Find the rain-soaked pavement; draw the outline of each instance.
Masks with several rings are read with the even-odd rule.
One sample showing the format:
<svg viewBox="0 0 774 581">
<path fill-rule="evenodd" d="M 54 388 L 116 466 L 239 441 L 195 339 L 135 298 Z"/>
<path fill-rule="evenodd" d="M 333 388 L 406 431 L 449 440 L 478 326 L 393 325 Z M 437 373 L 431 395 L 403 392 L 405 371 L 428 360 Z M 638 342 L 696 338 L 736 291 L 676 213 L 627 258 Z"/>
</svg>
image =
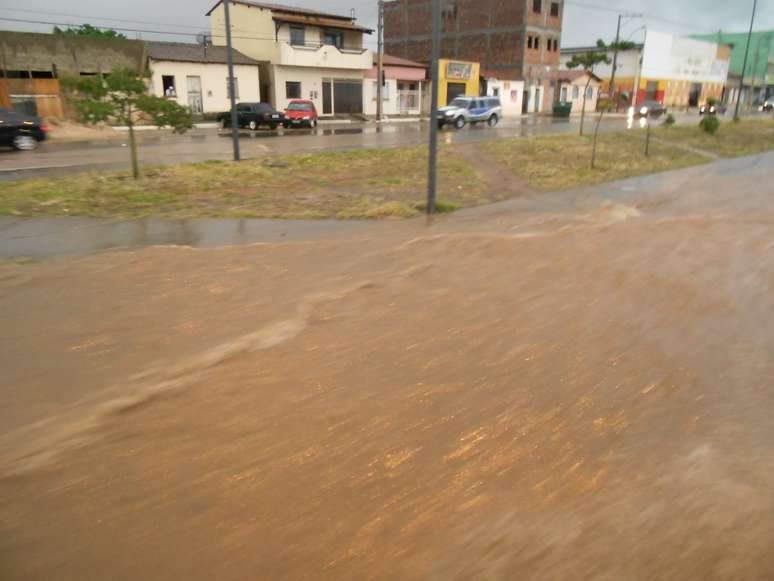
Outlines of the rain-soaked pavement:
<svg viewBox="0 0 774 581">
<path fill-rule="evenodd" d="M 305 129 L 242 131 L 240 136 L 242 158 L 301 153 L 311 153 L 326 150 L 385 147 L 426 143 L 427 137 L 427 124 L 423 122 L 392 122 L 380 126 L 369 124 L 320 125 L 314 130 Z M 42 175 L 55 175 L 77 171 L 116 169 L 126 169 L 128 157 L 127 141 L 107 140 L 66 143 L 46 142 L 39 150 L 32 152 L 0 151 L 0 180 L 9 180 Z M 141 163 L 149 165 L 232 159 L 231 133 L 213 130 L 195 130 L 189 134 L 178 136 L 152 131 L 140 132 L 141 145 L 139 153 Z M 504 120 L 494 129 L 481 125 L 467 127 L 461 131 L 446 129 L 441 132 L 441 140 L 451 143 L 470 142 L 508 137 L 571 132 L 578 131 L 578 121 L 545 117 L 526 117 L 516 120 Z M 602 121 L 602 130 L 619 130 L 625 127 L 626 120 L 617 115 Z"/>
<path fill-rule="evenodd" d="M 774 153 L 569 192 L 526 197 L 445 217 L 430 226 L 419 220 L 304 231 L 303 225 L 250 246 L 148 246 L 0 266 L 0 579 L 244 579 L 761 580 L 774 578 L 774 423 L 770 418 L 774 395 Z"/>
</svg>

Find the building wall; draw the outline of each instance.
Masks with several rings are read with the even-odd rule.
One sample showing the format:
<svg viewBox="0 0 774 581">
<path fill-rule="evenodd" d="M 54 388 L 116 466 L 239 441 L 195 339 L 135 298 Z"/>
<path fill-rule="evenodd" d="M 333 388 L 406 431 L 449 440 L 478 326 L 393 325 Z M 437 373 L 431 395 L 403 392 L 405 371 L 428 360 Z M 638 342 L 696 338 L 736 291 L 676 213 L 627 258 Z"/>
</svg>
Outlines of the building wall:
<svg viewBox="0 0 774 581">
<path fill-rule="evenodd" d="M 274 62 L 278 61 L 279 45 L 275 40 L 275 28 L 271 10 L 263 8 L 238 4 L 230 4 L 230 16 L 232 27 L 232 47 L 252 59 Z M 210 21 L 213 45 L 226 46 L 224 9 L 221 2 L 210 14 Z M 286 29 L 287 39 L 289 41 L 289 33 Z"/>
<path fill-rule="evenodd" d="M 744 85 L 750 85 L 756 79 L 756 84 L 761 85 L 767 74 L 773 76 L 768 70 L 770 63 L 774 64 L 774 30 L 753 32 L 747 64 L 744 75 Z M 747 42 L 747 33 L 720 33 L 697 35 L 692 37 L 714 43 L 731 46 L 729 73 L 737 77 L 741 76 Z M 774 83 L 774 79 L 770 79 L 768 83 Z"/>
<path fill-rule="evenodd" d="M 73 112 L 60 88 L 59 78 L 84 74 L 106 73 L 123 67 L 143 71 L 146 60 L 145 44 L 140 41 L 120 39 L 106 39 L 83 37 L 69 37 L 51 34 L 4 31 L 0 35 L 0 69 L 7 72 L 2 76 L 15 77 L 21 74 L 32 78 L 0 78 L 0 106 L 36 114 L 42 117 L 61 118 L 71 116 Z"/>
<path fill-rule="evenodd" d="M 383 115 L 392 116 L 405 114 L 410 115 L 419 115 L 424 107 L 422 102 L 425 91 L 424 82 L 422 81 L 410 80 L 400 81 L 396 78 L 390 78 L 385 80 L 385 86 L 383 96 Z M 369 77 L 364 80 L 364 113 L 367 115 L 376 115 L 377 92 L 376 81 L 376 77 Z M 414 83 L 416 87 L 415 107 L 404 111 L 400 108 L 400 95 L 398 89 L 398 83 Z"/>
<path fill-rule="evenodd" d="M 542 0 L 541 14 L 532 13 L 533 0 L 449 0 L 442 3 L 442 23 L 441 58 L 478 62 L 486 76 L 506 80 L 518 80 L 526 77 L 525 60 L 531 65 L 558 67 L 559 51 L 548 51 L 547 37 L 560 38 L 563 1 L 559 1 L 559 17 L 550 17 L 551 0 Z M 422 62 L 429 62 L 431 47 L 431 0 L 393 0 L 385 3 L 385 46 L 388 53 Z M 527 56 L 527 32 L 541 38 L 541 49 Z"/>
<path fill-rule="evenodd" d="M 122 39 L 107 39 L 84 37 L 69 37 L 51 34 L 4 31 L 0 35 L 0 68 L 7 70 L 18 70 L 52 72 L 58 77 L 77 76 L 81 73 L 92 73 L 107 72 L 121 68 L 142 69 L 146 60 L 145 44 L 141 41 Z"/>
<path fill-rule="evenodd" d="M 479 96 L 479 63 L 466 62 L 462 61 L 454 61 L 446 59 L 439 59 L 439 86 L 438 105 L 443 106 L 447 104 L 448 100 L 448 95 L 449 83 L 465 83 L 465 88 L 464 95 L 471 96 Z M 454 78 L 449 76 L 449 64 L 453 66 L 458 65 L 469 65 L 470 69 L 470 75 L 466 78 Z"/>
<path fill-rule="evenodd" d="M 209 64 L 150 60 L 150 67 L 152 72 L 151 81 L 152 94 L 159 96 L 164 96 L 162 81 L 162 76 L 167 75 L 174 76 L 177 96 L 174 100 L 179 104 L 188 106 L 187 83 L 186 76 L 198 76 L 201 80 L 203 109 L 204 113 L 226 111 L 230 110 L 230 101 L 227 90 L 228 70 L 226 64 Z M 259 70 L 258 65 L 234 65 L 234 73 L 238 83 L 237 102 L 261 102 Z"/>
<path fill-rule="evenodd" d="M 569 82 L 562 82 L 560 85 L 560 100 L 564 89 L 566 89 L 566 102 L 572 103 L 572 113 L 580 113 L 584 108 L 584 102 L 583 97 L 585 90 L 591 94 L 586 97 L 585 106 L 586 113 L 596 111 L 597 107 L 600 89 L 600 83 L 593 79 L 586 88 L 588 77 L 582 77 Z"/>
<path fill-rule="evenodd" d="M 522 114 L 524 81 L 501 80 L 495 79 L 487 79 L 487 96 L 496 96 L 500 98 L 502 108 L 504 117 L 516 117 Z"/>
<path fill-rule="evenodd" d="M 292 81 L 301 82 L 301 98 L 312 100 L 319 114 L 322 115 L 323 107 L 322 83 L 324 79 L 342 79 L 363 80 L 363 72 L 356 70 L 295 67 L 289 67 L 273 64 L 272 68 L 274 106 L 279 110 L 284 110 L 291 99 L 286 98 L 286 81 Z M 334 104 L 333 114 L 336 113 Z"/>
</svg>

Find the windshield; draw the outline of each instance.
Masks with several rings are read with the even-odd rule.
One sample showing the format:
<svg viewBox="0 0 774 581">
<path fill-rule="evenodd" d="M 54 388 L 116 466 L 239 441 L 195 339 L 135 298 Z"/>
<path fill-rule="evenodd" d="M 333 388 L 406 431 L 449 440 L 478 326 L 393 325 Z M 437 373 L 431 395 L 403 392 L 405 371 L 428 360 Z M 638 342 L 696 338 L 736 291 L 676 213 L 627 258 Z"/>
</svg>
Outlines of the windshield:
<svg viewBox="0 0 774 581">
<path fill-rule="evenodd" d="M 312 107 L 310 103 L 293 102 L 288 105 L 288 111 L 311 111 Z"/>
<path fill-rule="evenodd" d="M 467 108 L 470 101 L 471 100 L 467 99 L 455 98 L 450 104 L 451 107 L 463 108 Z"/>
</svg>

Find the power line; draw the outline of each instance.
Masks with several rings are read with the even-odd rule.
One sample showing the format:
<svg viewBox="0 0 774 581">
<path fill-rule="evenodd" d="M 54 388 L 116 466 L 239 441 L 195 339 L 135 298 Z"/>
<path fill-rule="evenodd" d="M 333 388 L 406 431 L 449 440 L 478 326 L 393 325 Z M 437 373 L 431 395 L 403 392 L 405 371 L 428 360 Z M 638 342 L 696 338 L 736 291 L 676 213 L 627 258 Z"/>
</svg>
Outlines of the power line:
<svg viewBox="0 0 774 581">
<path fill-rule="evenodd" d="M 10 12 L 17 12 L 33 14 L 37 14 L 75 18 L 87 20 L 100 20 L 114 22 L 122 22 L 134 24 L 145 24 L 167 26 L 172 26 L 178 28 L 188 28 L 200 31 L 204 26 L 199 26 L 159 22 L 150 22 L 146 21 L 125 19 L 109 17 L 89 16 L 75 14 L 25 9 L 9 8 L 0 8 L 0 10 Z"/>
<path fill-rule="evenodd" d="M 679 26 L 705 31 L 707 28 L 695 24 L 682 21 L 673 20 L 651 15 L 646 13 L 642 16 L 649 20 L 671 24 L 677 26 Z M 579 2 L 574 0 L 565 0 L 565 4 L 571 5 L 583 8 L 617 14 L 622 12 L 620 9 L 583 2 Z"/>
</svg>

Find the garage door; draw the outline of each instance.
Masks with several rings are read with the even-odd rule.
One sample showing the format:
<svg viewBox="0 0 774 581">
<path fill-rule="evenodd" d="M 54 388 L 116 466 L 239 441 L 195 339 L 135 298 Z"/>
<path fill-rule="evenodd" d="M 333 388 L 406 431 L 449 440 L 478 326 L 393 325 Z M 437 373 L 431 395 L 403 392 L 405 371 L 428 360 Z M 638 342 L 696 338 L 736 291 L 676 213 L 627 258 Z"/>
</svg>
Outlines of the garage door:
<svg viewBox="0 0 774 581">
<path fill-rule="evenodd" d="M 362 81 L 334 80 L 334 113 L 339 114 L 362 114 L 363 110 Z"/>
<path fill-rule="evenodd" d="M 465 95 L 466 89 L 466 83 L 448 82 L 447 87 L 447 105 L 456 97 Z"/>
</svg>

